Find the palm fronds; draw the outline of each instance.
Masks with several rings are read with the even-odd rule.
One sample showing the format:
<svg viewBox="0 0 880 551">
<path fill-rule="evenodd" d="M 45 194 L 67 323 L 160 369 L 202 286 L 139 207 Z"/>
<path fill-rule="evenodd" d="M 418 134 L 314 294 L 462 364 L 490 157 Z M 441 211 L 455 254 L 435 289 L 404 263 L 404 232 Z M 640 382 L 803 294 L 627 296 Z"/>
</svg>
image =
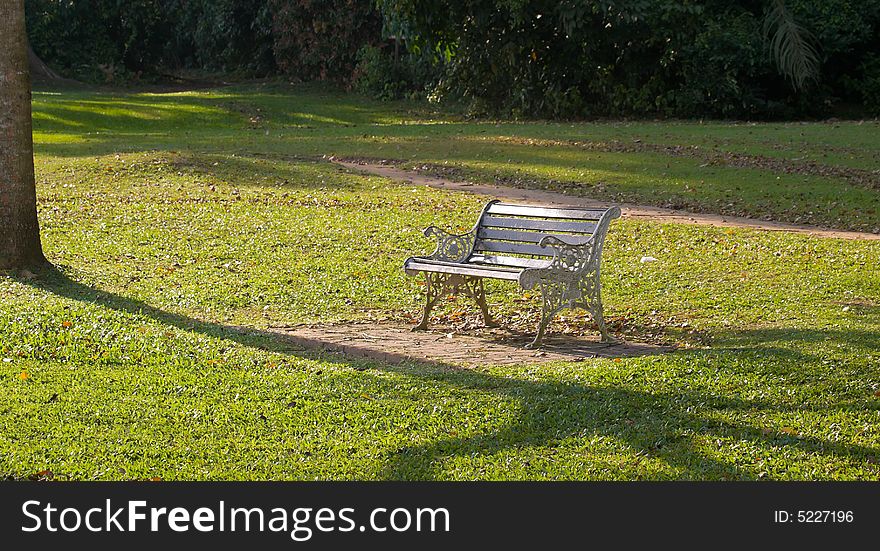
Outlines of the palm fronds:
<svg viewBox="0 0 880 551">
<path fill-rule="evenodd" d="M 793 15 L 788 9 L 784 0 L 771 0 L 771 5 L 764 22 L 764 34 L 769 43 L 772 55 L 779 71 L 790 80 L 796 91 L 804 88 L 808 81 L 817 79 L 819 67 L 818 54 L 814 45 L 816 40 L 809 31 L 798 24 Z"/>
</svg>

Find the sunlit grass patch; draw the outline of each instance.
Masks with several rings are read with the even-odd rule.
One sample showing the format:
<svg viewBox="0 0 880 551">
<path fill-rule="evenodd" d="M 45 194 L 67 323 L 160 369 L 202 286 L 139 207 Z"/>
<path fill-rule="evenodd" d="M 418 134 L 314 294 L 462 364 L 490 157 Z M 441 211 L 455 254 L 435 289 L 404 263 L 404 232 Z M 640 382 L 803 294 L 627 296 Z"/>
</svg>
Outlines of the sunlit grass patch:
<svg viewBox="0 0 880 551">
<path fill-rule="evenodd" d="M 876 125 L 753 125 L 676 123 L 502 124 L 457 119 L 408 104 L 379 104 L 348 95 L 275 86 L 168 94 L 112 94 L 81 91 L 36 95 L 37 181 L 44 246 L 57 272 L 0 275 L 0 475 L 22 478 L 46 470 L 59 479 L 872 479 L 880 478 L 880 288 L 880 251 L 875 242 L 826 239 L 791 234 L 617 220 L 610 230 L 602 268 L 607 318 L 618 335 L 679 345 L 678 352 L 661 356 L 471 369 L 359 361 L 302 350 L 265 329 L 270 326 L 392 318 L 404 323 L 421 308 L 423 288 L 400 269 L 406 257 L 433 248 L 420 232 L 426 225 L 469 228 L 485 199 L 347 173 L 321 156 L 343 154 L 450 164 L 488 179 L 511 169 L 536 180 L 608 181 L 611 172 L 634 199 L 665 201 L 689 185 L 696 204 L 713 205 L 716 197 L 778 215 L 801 177 L 749 169 L 700 167 L 695 161 L 645 153 L 584 152 L 570 145 L 522 146 L 492 136 L 652 140 L 764 151 L 767 139 L 818 152 L 831 140 L 870 156 Z M 490 307 L 507 323 L 530 329 L 541 305 L 512 284 L 490 284 Z M 816 193 L 838 193 L 840 207 L 866 227 L 875 220 L 867 190 L 817 176 L 808 183 Z M 460 298 L 437 310 L 445 320 L 475 318 L 475 306 Z M 583 314 L 566 312 L 554 330 L 593 331 Z M 741 183 L 740 194 L 723 192 L 734 181 Z"/>
</svg>

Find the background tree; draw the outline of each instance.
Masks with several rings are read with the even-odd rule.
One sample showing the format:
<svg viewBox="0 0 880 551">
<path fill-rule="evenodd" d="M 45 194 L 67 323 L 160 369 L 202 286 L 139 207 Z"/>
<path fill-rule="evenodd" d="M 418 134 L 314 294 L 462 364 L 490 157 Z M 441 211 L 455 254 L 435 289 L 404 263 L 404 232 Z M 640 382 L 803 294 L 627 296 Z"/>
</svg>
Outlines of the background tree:
<svg viewBox="0 0 880 551">
<path fill-rule="evenodd" d="M 30 82 L 27 38 L 25 24 L 24 0 L 3 0 L 0 4 L 0 269 L 13 269 L 39 265 L 46 262 L 41 246 L 37 215 L 33 155 Z"/>
<path fill-rule="evenodd" d="M 410 97 L 462 104 L 474 114 L 558 118 L 622 116 L 655 116 L 778 119 L 837 116 L 852 117 L 880 114 L 880 0 L 63 0 L 25 0 L 28 29 L 34 53 L 62 76 L 88 83 L 161 81 L 169 77 L 204 78 L 207 73 L 222 72 L 222 80 L 284 74 L 290 81 L 331 80 L 381 98 Z"/>
<path fill-rule="evenodd" d="M 803 89 L 808 81 L 817 79 L 819 72 L 819 55 L 811 42 L 815 39 L 795 19 L 784 0 L 772 0 L 767 14 L 764 21 L 764 28 L 765 36 L 769 39 L 772 53 L 779 71 L 788 78 L 796 89 Z"/>
</svg>

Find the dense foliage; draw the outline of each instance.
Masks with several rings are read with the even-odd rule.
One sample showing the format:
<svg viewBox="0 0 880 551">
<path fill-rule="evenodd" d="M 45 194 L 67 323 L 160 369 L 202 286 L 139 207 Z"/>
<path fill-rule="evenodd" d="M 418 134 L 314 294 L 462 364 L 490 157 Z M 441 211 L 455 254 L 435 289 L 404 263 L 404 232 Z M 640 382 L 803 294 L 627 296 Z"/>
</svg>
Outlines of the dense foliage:
<svg viewBox="0 0 880 551">
<path fill-rule="evenodd" d="M 360 0 L 271 0 L 274 16 L 275 50 L 279 67 L 286 73 L 303 80 L 321 79 L 346 80 L 350 78 L 357 62 L 357 55 L 361 46 L 373 44 L 380 40 L 383 19 L 371 2 Z"/>
<path fill-rule="evenodd" d="M 87 80 L 114 80 L 124 72 L 137 73 L 146 67 L 162 65 L 167 51 L 167 45 L 173 36 L 173 30 L 165 26 L 163 6 L 156 2 L 91 0 L 70 1 L 46 0 L 27 0 L 27 22 L 32 48 L 51 65 L 66 75 Z"/>
<path fill-rule="evenodd" d="M 271 27 L 271 13 L 265 0 L 26 0 L 29 32 L 34 50 L 55 68 L 66 75 L 88 81 L 110 81 L 131 79 L 186 67 L 193 67 L 250 74 L 265 74 L 274 70 Z"/>
<path fill-rule="evenodd" d="M 465 0 L 383 0 L 383 9 L 408 22 L 412 40 L 425 49 L 436 52 L 448 71 L 445 94 L 468 99 L 476 110 L 555 116 L 646 114 L 733 116 L 779 116 L 816 113 L 840 101 L 867 102 L 877 94 L 872 53 L 877 51 L 880 2 L 787 0 L 787 8 L 818 49 L 819 74 L 798 91 L 782 74 L 772 56 L 765 21 L 774 2 L 705 0 L 672 1 L 658 0 L 581 2 L 576 0 L 496 0 L 492 2 Z"/>
<path fill-rule="evenodd" d="M 91 81 L 155 75 L 190 67 L 246 75 L 286 74 L 293 80 L 327 79 L 354 85 L 360 90 L 383 99 L 415 95 L 465 103 L 473 112 L 520 116 L 573 117 L 640 115 L 733 117 L 760 118 L 880 112 L 880 0 L 681 0 L 558 0 L 27 0 L 31 39 L 38 54 L 64 74 Z M 779 29 L 797 31 L 786 46 Z"/>
</svg>

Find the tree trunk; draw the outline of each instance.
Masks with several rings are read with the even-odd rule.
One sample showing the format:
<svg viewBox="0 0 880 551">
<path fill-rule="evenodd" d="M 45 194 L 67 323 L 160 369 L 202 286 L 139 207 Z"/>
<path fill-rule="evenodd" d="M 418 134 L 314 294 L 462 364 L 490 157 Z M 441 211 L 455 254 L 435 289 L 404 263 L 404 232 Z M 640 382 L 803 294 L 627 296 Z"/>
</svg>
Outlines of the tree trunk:
<svg viewBox="0 0 880 551">
<path fill-rule="evenodd" d="M 0 268 L 5 270 L 36 266 L 46 263 L 41 246 L 37 214 L 34 172 L 30 82 L 27 38 L 25 24 L 24 0 L 0 0 Z"/>
<path fill-rule="evenodd" d="M 28 52 L 29 66 L 32 80 L 65 80 L 56 73 L 35 53 L 30 45 L 28 45 Z"/>
</svg>

